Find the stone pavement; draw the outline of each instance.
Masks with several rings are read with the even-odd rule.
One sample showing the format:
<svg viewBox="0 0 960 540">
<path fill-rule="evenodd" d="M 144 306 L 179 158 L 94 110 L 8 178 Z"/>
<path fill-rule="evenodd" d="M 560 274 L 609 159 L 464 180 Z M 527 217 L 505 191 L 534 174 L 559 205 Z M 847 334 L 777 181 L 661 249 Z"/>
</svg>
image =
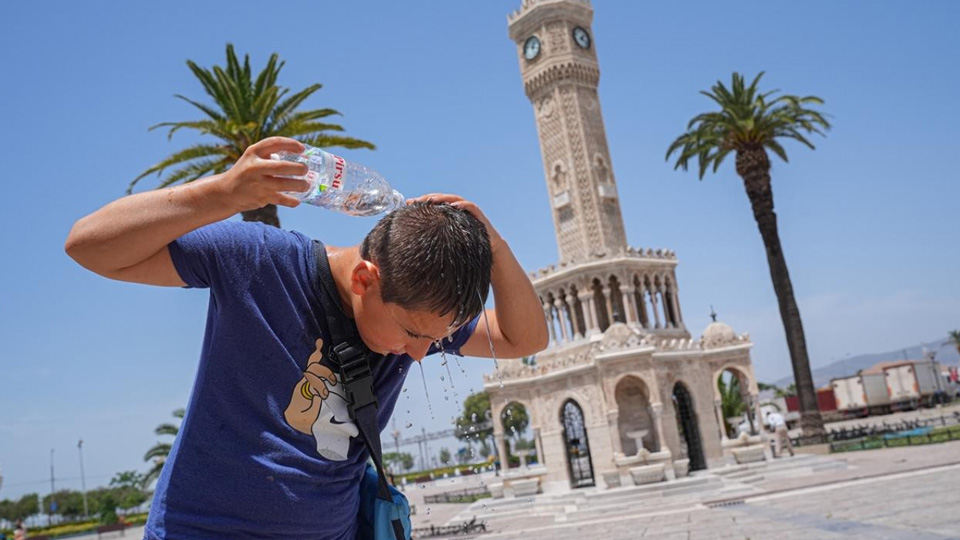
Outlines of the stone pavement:
<svg viewBox="0 0 960 540">
<path fill-rule="evenodd" d="M 836 539 L 853 540 L 960 540 L 960 488 L 960 464 L 876 478 L 857 480 L 754 498 L 740 504 L 710 508 L 699 505 L 686 509 L 565 524 L 524 528 L 500 529 L 494 524 L 494 531 L 475 538 L 521 538 L 525 540 L 626 540 L 636 539 L 681 540 L 704 540 L 727 539 L 762 540 Z"/>
<path fill-rule="evenodd" d="M 933 540 L 960 539 L 960 442 L 836 454 L 831 459 L 847 461 L 844 468 L 828 468 L 804 476 L 780 475 L 775 470 L 758 472 L 759 480 L 750 483 L 752 491 L 740 492 L 736 495 L 698 501 L 687 496 L 658 499 L 652 497 L 611 499 L 621 505 L 605 505 L 601 511 L 573 512 L 565 522 L 537 510 L 550 505 L 526 500 L 478 502 L 466 511 L 461 504 L 458 520 L 476 511 L 487 522 L 490 532 L 472 537 L 476 539 L 521 538 L 525 540 L 612 540 L 646 538 L 671 540 L 760 539 Z M 431 515 L 447 505 L 432 505 Z"/>
</svg>

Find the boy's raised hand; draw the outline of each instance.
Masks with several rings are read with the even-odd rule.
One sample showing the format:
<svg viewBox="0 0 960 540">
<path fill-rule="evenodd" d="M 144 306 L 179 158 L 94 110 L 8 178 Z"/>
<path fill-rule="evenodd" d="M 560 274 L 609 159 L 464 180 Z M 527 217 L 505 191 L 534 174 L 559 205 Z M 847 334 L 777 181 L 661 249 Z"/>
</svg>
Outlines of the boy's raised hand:
<svg viewBox="0 0 960 540">
<path fill-rule="evenodd" d="M 417 202 L 445 203 L 457 208 L 464 209 L 483 223 L 487 231 L 492 247 L 496 248 L 498 244 L 502 241 L 502 238 L 482 211 L 475 203 L 466 200 L 462 197 L 454 194 L 433 193 L 406 200 L 408 205 Z"/>
<path fill-rule="evenodd" d="M 281 137 L 270 137 L 251 145 L 234 165 L 218 179 L 217 184 L 227 203 L 235 213 L 257 209 L 270 204 L 291 207 L 297 207 L 301 201 L 282 192 L 304 191 L 309 188 L 309 181 L 293 178 L 286 178 L 286 176 L 304 176 L 308 171 L 308 167 L 302 163 L 270 159 L 271 154 L 284 151 L 299 153 L 304 152 L 304 145 L 293 139 Z"/>
</svg>

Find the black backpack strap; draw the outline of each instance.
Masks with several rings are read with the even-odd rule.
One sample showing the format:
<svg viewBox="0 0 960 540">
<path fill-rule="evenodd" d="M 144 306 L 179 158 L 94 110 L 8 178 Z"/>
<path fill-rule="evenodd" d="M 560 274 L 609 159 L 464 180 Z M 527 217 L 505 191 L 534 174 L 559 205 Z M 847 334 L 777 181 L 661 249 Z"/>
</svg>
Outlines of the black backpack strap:
<svg viewBox="0 0 960 540">
<path fill-rule="evenodd" d="M 382 359 L 382 355 L 371 352 L 360 339 L 355 326 L 349 323 L 346 315 L 343 311 L 329 265 L 324 245 L 318 241 L 314 242 L 318 278 L 320 282 L 320 299 L 326 316 L 320 323 L 325 326 L 331 341 L 328 347 L 327 357 L 339 368 L 340 378 L 346 390 L 350 418 L 355 421 L 362 439 L 378 471 L 379 497 L 387 501 L 392 501 L 382 464 L 382 449 L 379 435 L 378 402 L 373 386 L 373 375 L 370 367 L 372 362 Z"/>
</svg>

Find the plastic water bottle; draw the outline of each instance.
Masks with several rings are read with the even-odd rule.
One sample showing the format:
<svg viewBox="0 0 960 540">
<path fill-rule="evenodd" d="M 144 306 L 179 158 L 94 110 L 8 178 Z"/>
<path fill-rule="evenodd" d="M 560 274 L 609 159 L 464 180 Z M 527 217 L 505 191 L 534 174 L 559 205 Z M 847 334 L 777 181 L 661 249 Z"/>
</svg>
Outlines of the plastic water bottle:
<svg viewBox="0 0 960 540">
<path fill-rule="evenodd" d="M 310 171 L 304 176 L 294 177 L 310 181 L 310 188 L 302 192 L 285 192 L 303 202 L 323 208 L 339 211 L 354 216 L 371 216 L 391 211 L 403 205 L 405 201 L 404 196 L 393 188 L 375 171 L 318 148 L 307 145 L 305 151 L 300 154 L 288 152 L 273 153 L 271 159 L 305 163 Z"/>
</svg>

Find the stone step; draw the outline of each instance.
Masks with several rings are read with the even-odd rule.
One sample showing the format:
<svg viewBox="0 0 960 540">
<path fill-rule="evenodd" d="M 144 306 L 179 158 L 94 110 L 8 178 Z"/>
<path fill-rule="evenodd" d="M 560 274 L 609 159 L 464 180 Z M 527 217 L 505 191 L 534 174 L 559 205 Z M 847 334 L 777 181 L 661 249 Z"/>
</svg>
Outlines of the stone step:
<svg viewBox="0 0 960 540">
<path fill-rule="evenodd" d="M 685 509 L 695 507 L 699 502 L 699 498 L 690 498 L 686 499 L 678 498 L 678 500 L 661 501 L 654 504 L 639 506 L 611 505 L 608 507 L 592 509 L 574 512 L 565 516 L 566 521 L 572 522 L 577 521 L 585 521 L 608 517 L 616 517 L 625 515 L 638 516 Z"/>
<path fill-rule="evenodd" d="M 704 476 L 689 477 L 668 481 L 646 484 L 639 486 L 628 486 L 584 494 L 587 502 L 626 497 L 629 498 L 641 496 L 645 494 L 665 493 L 696 488 L 703 489 L 708 489 L 713 486 L 722 486 L 722 480 L 711 475 L 702 475 Z"/>
</svg>

